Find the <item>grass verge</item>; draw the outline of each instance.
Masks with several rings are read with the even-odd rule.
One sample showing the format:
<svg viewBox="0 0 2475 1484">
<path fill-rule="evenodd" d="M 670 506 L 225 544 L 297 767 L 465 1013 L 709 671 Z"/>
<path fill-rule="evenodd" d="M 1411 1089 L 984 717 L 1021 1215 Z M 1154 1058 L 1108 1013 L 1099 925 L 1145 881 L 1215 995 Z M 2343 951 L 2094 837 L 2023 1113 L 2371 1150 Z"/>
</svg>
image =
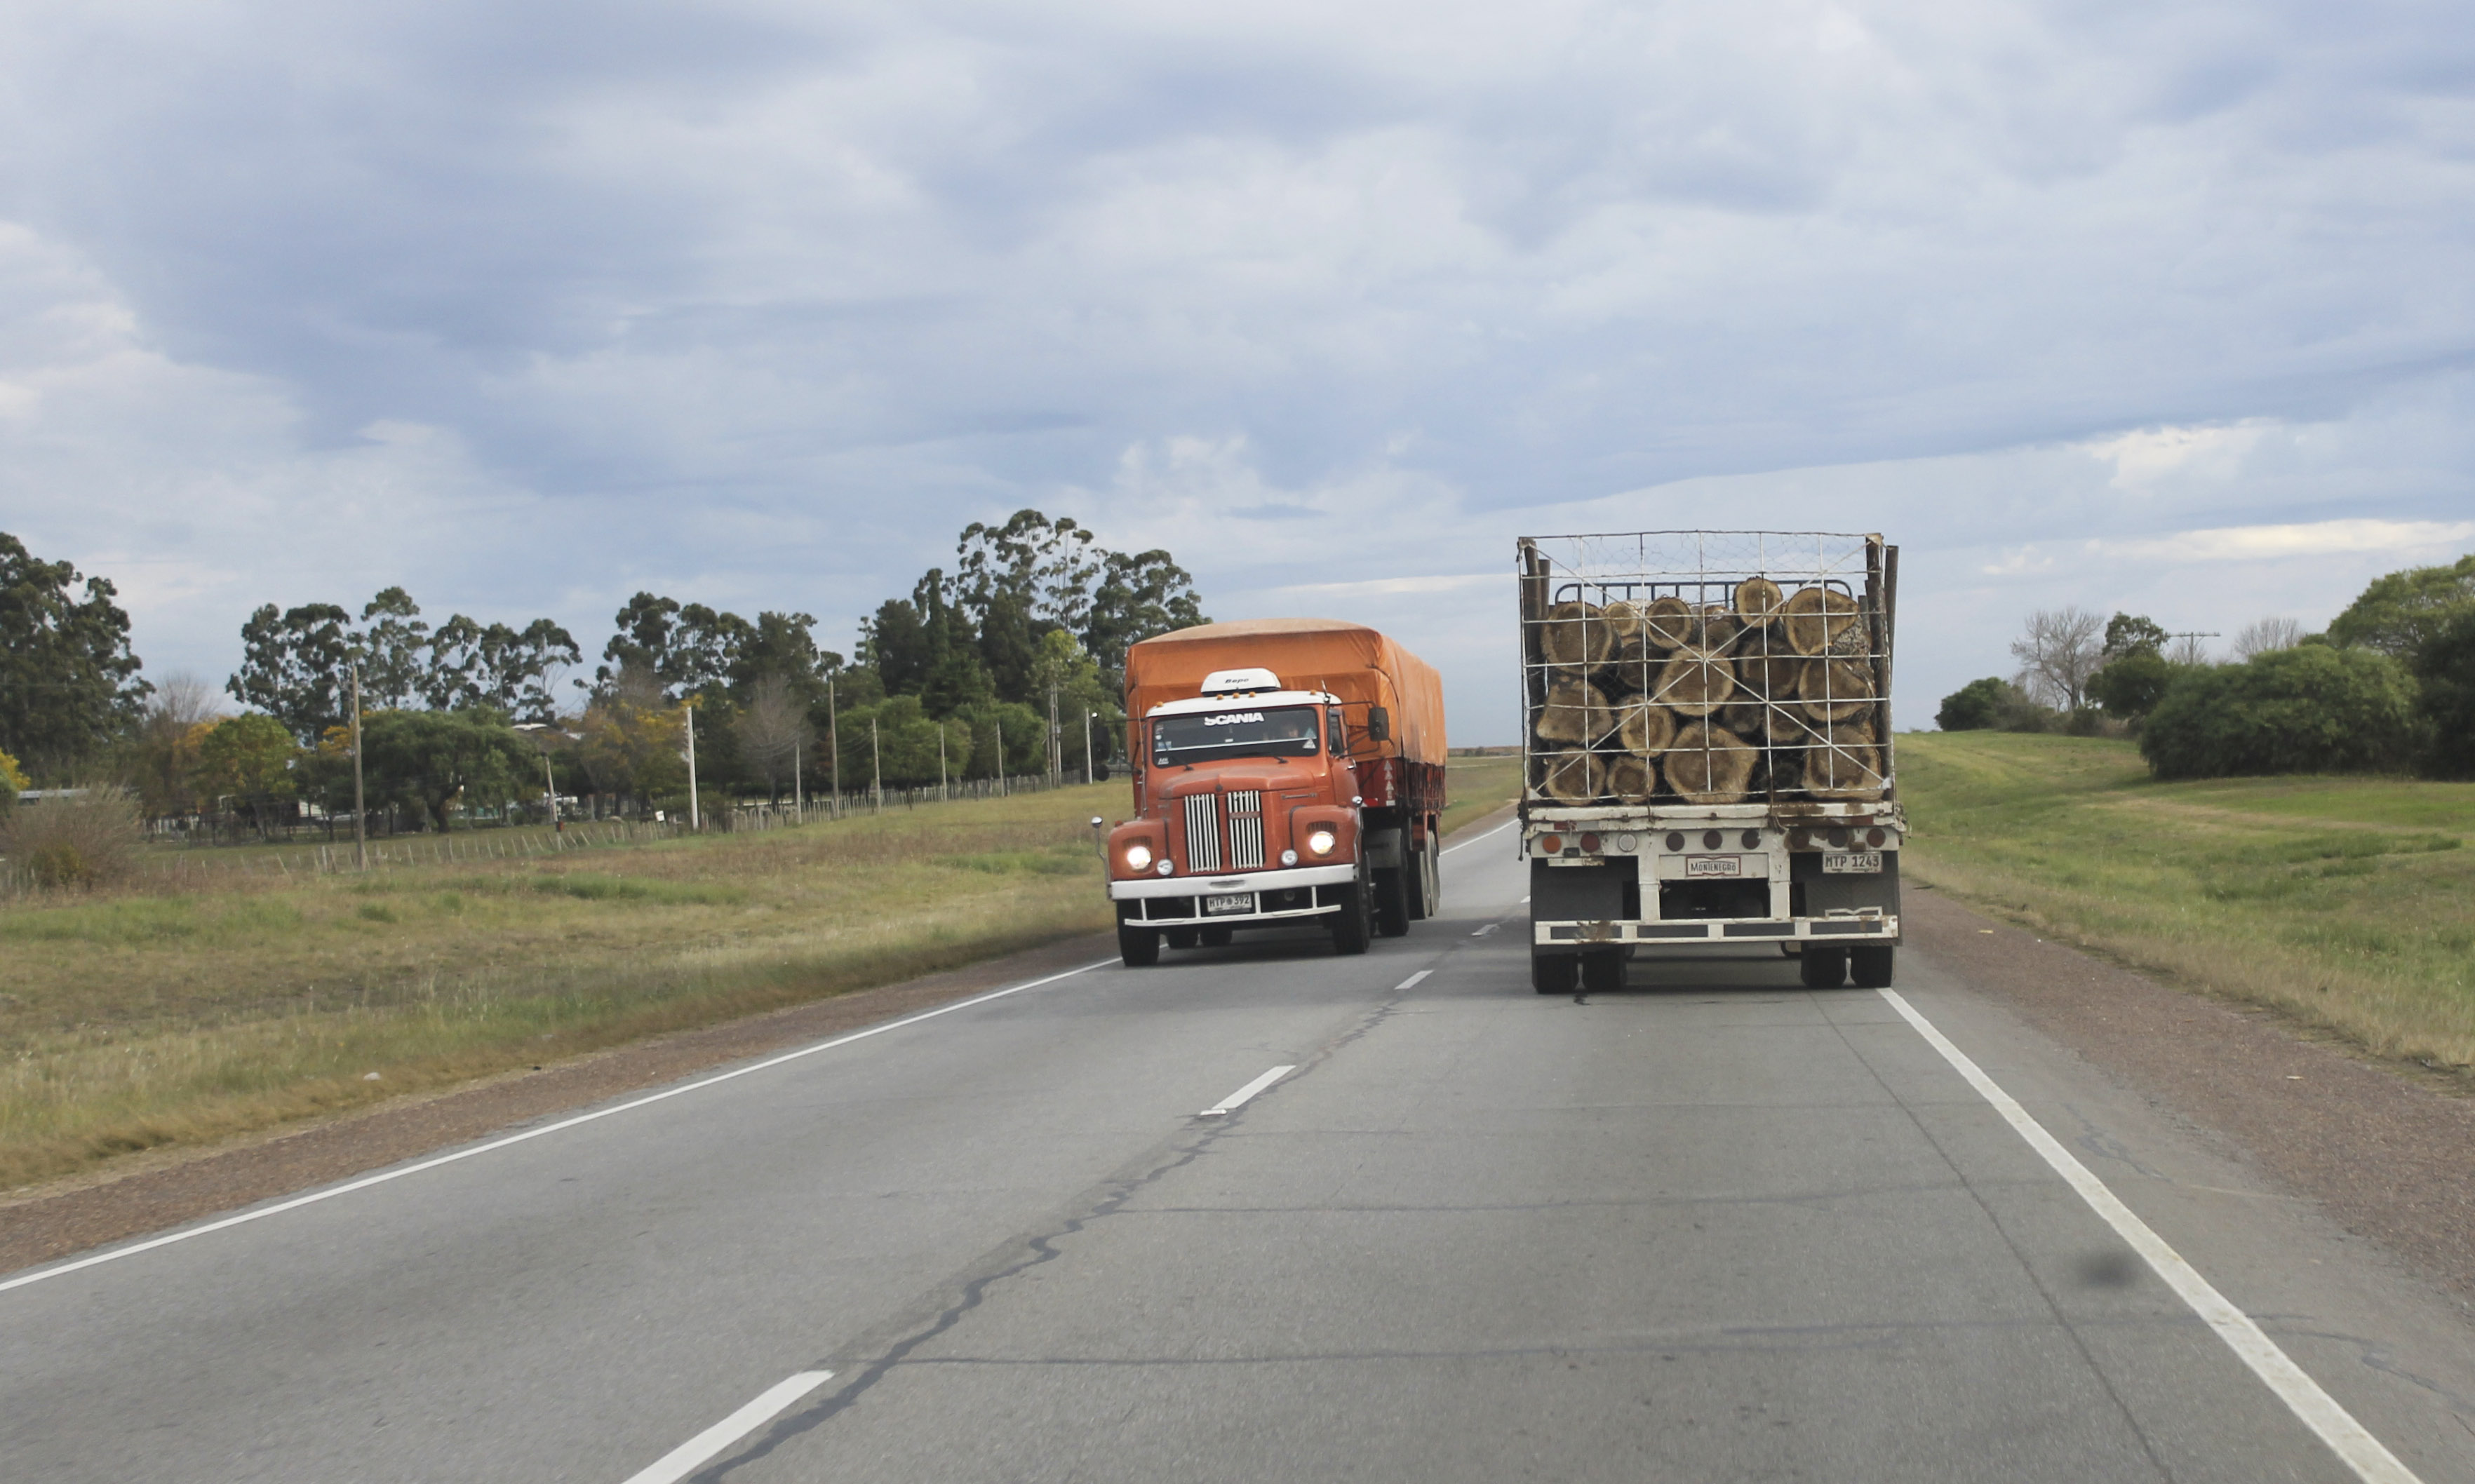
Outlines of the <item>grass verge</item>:
<svg viewBox="0 0 2475 1484">
<path fill-rule="evenodd" d="M 2283 777 L 2158 784 L 2126 742 L 1964 732 L 1900 738 L 1899 787 L 1915 830 L 1901 865 L 1904 876 L 2043 931 L 2223 997 L 2267 1007 L 2378 1054 L 2464 1075 L 2475 1063 L 2475 785 L 2381 778 Z"/>
<path fill-rule="evenodd" d="M 140 1150 L 199 1145 L 680 1030 L 949 969 L 1111 924 L 1088 820 L 1131 814 L 1127 786 L 1117 783 L 994 800 L 970 800 L 750 834 L 612 843 L 564 854 L 529 854 L 507 841 L 468 840 L 460 850 L 405 848 L 369 874 L 197 867 L 115 894 L 29 897 L 0 910 L 0 1190 L 68 1175 Z M 1517 786 L 1517 760 L 1454 760 L 1452 823 L 1501 806 Z"/>
</svg>

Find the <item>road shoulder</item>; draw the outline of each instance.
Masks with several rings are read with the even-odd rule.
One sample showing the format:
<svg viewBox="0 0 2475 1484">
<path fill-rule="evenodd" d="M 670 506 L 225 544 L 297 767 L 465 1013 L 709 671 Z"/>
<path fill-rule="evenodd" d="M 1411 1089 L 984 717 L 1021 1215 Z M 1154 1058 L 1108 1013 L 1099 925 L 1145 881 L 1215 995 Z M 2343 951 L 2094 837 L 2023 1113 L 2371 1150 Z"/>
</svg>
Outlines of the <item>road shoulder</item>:
<svg viewBox="0 0 2475 1484">
<path fill-rule="evenodd" d="M 2475 1100 L 2430 1088 L 2387 1066 L 2300 1035 L 2269 1014 L 2169 986 L 1972 910 L 1939 892 L 1916 891 L 1903 906 L 1908 942 L 2066 1050 L 2212 1137 L 2223 1154 L 2316 1204 L 2345 1231 L 2383 1247 L 2463 1301 L 2475 1296 Z"/>
</svg>

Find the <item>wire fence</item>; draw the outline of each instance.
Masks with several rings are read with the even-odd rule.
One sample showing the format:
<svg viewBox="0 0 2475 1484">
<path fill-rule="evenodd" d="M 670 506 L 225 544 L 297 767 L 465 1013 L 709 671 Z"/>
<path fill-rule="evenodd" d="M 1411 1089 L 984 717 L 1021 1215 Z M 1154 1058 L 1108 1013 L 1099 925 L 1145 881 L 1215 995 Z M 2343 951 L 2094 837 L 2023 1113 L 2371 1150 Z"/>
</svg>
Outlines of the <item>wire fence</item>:
<svg viewBox="0 0 2475 1484">
<path fill-rule="evenodd" d="M 1079 769 L 1056 778 L 1037 774 L 817 796 L 781 803 L 726 801 L 700 811 L 697 827 L 666 807 L 658 819 L 601 818 L 491 822 L 478 827 L 373 837 L 365 844 L 366 868 L 358 863 L 348 817 L 340 824 L 340 839 L 301 841 L 299 834 L 326 836 L 329 820 L 293 827 L 296 834 L 264 840 L 254 831 L 236 842 L 190 839 L 143 852 L 131 886 L 170 891 L 242 879 L 274 882 L 373 870 L 524 859 L 547 860 L 680 839 L 692 834 L 728 834 L 778 830 L 910 812 L 930 804 L 1031 794 L 1083 784 Z M 0 903 L 54 898 L 20 864 L 0 858 Z"/>
</svg>

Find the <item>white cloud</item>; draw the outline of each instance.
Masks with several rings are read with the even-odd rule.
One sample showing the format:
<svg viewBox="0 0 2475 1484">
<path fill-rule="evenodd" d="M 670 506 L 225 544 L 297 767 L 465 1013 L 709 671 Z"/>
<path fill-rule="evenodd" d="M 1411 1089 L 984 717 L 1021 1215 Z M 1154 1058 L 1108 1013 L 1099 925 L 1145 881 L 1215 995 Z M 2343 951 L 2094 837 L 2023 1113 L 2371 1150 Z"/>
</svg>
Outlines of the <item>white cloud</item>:
<svg viewBox="0 0 2475 1484">
<path fill-rule="evenodd" d="M 2091 551 L 2105 558 L 2163 563 L 2239 562 L 2358 553 L 2376 553 L 2404 560 L 2446 551 L 2475 540 L 2475 522 L 2404 522 L 2370 519 L 2350 519 L 2297 524 L 2274 524 L 2185 531 L 2161 539 L 2091 542 Z"/>
</svg>

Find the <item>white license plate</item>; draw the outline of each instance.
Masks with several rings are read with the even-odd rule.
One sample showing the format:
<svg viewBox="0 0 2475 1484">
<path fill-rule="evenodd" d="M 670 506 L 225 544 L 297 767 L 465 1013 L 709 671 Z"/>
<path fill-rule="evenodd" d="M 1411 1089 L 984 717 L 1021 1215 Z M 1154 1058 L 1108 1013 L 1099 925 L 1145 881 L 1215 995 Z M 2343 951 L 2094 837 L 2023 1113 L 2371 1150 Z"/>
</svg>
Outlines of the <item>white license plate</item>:
<svg viewBox="0 0 2475 1484">
<path fill-rule="evenodd" d="M 1256 894 L 1248 893 L 1207 895 L 1202 898 L 1204 914 L 1209 915 L 1252 913 L 1255 910 Z"/>
<path fill-rule="evenodd" d="M 1688 877 L 1736 877 L 1742 874 L 1740 858 L 1733 856 L 1697 856 L 1687 858 L 1685 870 Z"/>
<path fill-rule="evenodd" d="M 1822 856 L 1822 871 L 1826 874 L 1879 873 L 1882 869 L 1882 853 L 1876 849 L 1868 851 L 1824 852 Z"/>
</svg>

